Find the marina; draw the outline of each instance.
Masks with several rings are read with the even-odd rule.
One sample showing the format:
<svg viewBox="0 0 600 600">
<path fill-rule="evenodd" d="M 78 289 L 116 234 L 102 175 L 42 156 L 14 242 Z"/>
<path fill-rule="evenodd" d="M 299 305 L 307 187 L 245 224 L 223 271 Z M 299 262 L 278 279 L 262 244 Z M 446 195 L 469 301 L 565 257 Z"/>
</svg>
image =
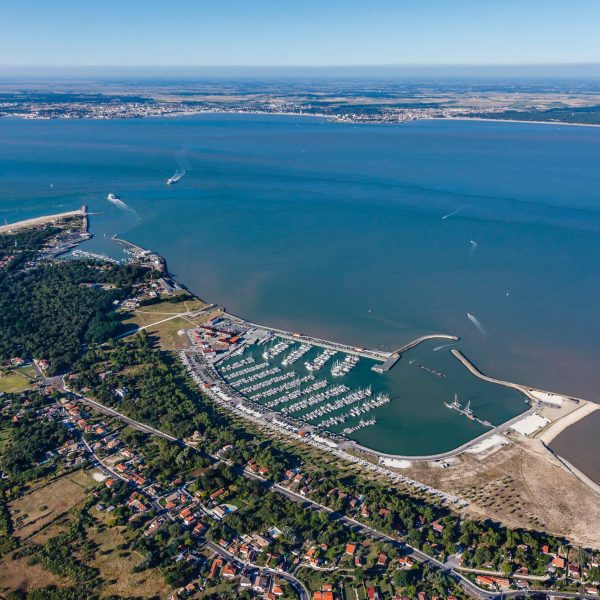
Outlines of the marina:
<svg viewBox="0 0 600 600">
<path fill-rule="evenodd" d="M 82 250 L 80 249 L 76 249 L 71 252 L 71 256 L 78 258 L 90 259 L 113 264 L 119 264 L 119 261 L 104 254 Z"/>
<path fill-rule="evenodd" d="M 374 394 L 371 385 L 356 388 L 343 382 L 362 360 L 356 351 L 346 354 L 341 351 L 342 346 L 313 338 L 309 344 L 300 334 L 292 334 L 291 339 L 282 336 L 276 331 L 246 323 L 241 319 L 224 314 L 189 334 L 195 346 L 211 359 L 221 378 L 234 390 L 248 401 L 269 410 L 276 410 L 285 418 L 293 418 L 316 429 L 343 436 L 345 430 L 351 434 L 377 424 L 377 418 L 364 419 L 364 415 L 389 403 L 391 397 L 382 390 Z M 328 371 L 318 378 L 314 375 L 335 357 L 336 359 Z M 232 340 L 239 346 L 233 350 L 222 347 Z M 227 356 L 221 359 L 219 351 Z"/>
<path fill-rule="evenodd" d="M 297 432 L 305 430 L 332 440 L 336 445 L 344 440 L 363 448 L 362 441 L 371 439 L 370 431 L 377 437 L 388 422 L 392 424 L 397 417 L 390 419 L 389 413 L 399 410 L 394 401 L 395 375 L 402 381 L 416 366 L 426 382 L 445 382 L 448 373 L 454 375 L 457 370 L 472 383 L 477 382 L 450 352 L 438 353 L 440 336 L 434 335 L 420 338 L 392 352 L 359 349 L 316 338 L 308 338 L 300 333 L 289 333 L 249 322 L 223 311 L 208 322 L 187 332 L 195 351 L 202 355 L 214 374 L 211 380 L 217 396 L 258 419 L 272 420 L 274 413 L 284 429 Z M 476 433 L 472 437 L 481 436 L 495 427 L 490 419 L 479 415 L 482 400 L 476 396 L 467 398 L 463 405 L 456 395 L 453 402 L 445 401 L 443 405 L 457 416 L 450 421 L 458 428 L 469 422 Z M 414 352 L 419 349 L 418 359 L 401 360 L 404 352 Z M 520 394 L 521 403 L 514 415 L 526 410 L 527 396 Z M 394 370 L 377 368 L 388 362 L 391 357 Z M 499 387 L 486 385 L 487 389 L 497 391 Z M 441 364 L 449 356 L 451 364 Z M 442 336 L 453 341 L 453 336 Z"/>
</svg>

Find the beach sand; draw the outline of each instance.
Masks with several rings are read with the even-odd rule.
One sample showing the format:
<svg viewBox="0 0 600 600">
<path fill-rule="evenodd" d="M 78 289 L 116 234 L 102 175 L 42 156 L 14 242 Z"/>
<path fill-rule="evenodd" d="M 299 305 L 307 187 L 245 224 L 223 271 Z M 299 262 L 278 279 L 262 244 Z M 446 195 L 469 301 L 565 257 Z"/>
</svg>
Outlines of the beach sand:
<svg viewBox="0 0 600 600">
<path fill-rule="evenodd" d="M 14 223 L 0 226 L 0 234 L 9 233 L 22 229 L 34 227 L 71 217 L 80 216 L 84 213 L 79 209 L 77 210 L 38 217 L 24 220 Z"/>
<path fill-rule="evenodd" d="M 591 414 L 600 408 L 600 405 L 589 402 L 586 403 L 559 419 L 555 421 L 548 427 L 543 430 L 537 438 L 545 444 L 547 445 L 566 429 L 580 420 Z"/>
</svg>

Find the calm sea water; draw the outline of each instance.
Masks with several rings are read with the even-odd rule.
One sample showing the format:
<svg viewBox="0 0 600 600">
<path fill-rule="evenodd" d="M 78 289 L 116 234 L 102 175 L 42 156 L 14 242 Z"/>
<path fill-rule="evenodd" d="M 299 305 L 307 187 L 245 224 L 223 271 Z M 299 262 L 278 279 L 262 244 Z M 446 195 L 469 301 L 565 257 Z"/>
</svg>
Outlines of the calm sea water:
<svg viewBox="0 0 600 600">
<path fill-rule="evenodd" d="M 195 292 L 253 320 L 355 344 L 390 349 L 424 333 L 443 332 L 461 336 L 459 347 L 485 372 L 493 376 L 600 401 L 600 129 L 530 124 L 425 121 L 395 126 L 346 125 L 308 118 L 204 115 L 195 117 L 117 121 L 0 121 L 0 216 L 10 221 L 87 204 L 102 215 L 91 218 L 95 238 L 88 248 L 114 254 L 118 251 L 108 238 L 115 232 L 165 255 L 171 271 Z M 456 392 L 497 408 L 492 418 L 501 419 L 523 410 L 522 401 L 493 386 L 472 390 L 479 383 L 459 372 L 451 385 L 425 378 L 422 386 L 414 383 L 425 372 L 400 366 L 391 372 L 398 401 L 389 406 L 389 420 L 374 434 L 365 429 L 361 435 L 381 439 L 381 450 L 416 453 L 443 450 L 477 433 L 465 419 L 455 419 L 442 404 Z M 122 198 L 132 211 L 121 210 L 104 199 L 110 191 Z M 447 353 L 424 349 L 428 361 L 453 360 Z M 187 172 L 177 185 L 164 184 L 179 166 Z"/>
</svg>

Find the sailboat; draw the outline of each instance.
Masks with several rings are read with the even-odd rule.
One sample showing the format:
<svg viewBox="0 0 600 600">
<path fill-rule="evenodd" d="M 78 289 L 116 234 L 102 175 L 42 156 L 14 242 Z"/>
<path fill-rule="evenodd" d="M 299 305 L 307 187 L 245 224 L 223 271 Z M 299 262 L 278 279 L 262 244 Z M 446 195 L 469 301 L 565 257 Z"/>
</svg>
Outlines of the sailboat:
<svg viewBox="0 0 600 600">
<path fill-rule="evenodd" d="M 454 397 L 454 401 L 452 403 L 444 402 L 445 406 L 451 409 L 459 411 L 462 410 L 462 406 L 458 401 L 458 397 L 456 393 L 455 393 Z"/>
<path fill-rule="evenodd" d="M 444 402 L 445 406 L 453 410 L 455 410 L 461 414 L 472 420 L 475 419 L 474 415 L 474 411 L 472 410 L 470 404 L 471 403 L 470 399 L 464 407 L 458 402 L 458 398 L 457 394 L 455 394 L 453 403 Z"/>
<path fill-rule="evenodd" d="M 462 412 L 469 418 L 472 419 L 474 418 L 473 410 L 470 407 L 470 399 Z"/>
</svg>

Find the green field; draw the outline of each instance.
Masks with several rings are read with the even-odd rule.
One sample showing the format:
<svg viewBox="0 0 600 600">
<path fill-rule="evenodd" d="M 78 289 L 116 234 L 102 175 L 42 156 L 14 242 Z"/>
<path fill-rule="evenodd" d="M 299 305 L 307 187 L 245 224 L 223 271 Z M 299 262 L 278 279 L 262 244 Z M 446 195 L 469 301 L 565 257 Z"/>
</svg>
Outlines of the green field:
<svg viewBox="0 0 600 600">
<path fill-rule="evenodd" d="M 29 389 L 31 389 L 33 380 L 35 379 L 35 374 L 32 367 L 24 367 L 19 369 L 0 369 L 0 392 L 11 393 L 17 393 Z"/>
</svg>

